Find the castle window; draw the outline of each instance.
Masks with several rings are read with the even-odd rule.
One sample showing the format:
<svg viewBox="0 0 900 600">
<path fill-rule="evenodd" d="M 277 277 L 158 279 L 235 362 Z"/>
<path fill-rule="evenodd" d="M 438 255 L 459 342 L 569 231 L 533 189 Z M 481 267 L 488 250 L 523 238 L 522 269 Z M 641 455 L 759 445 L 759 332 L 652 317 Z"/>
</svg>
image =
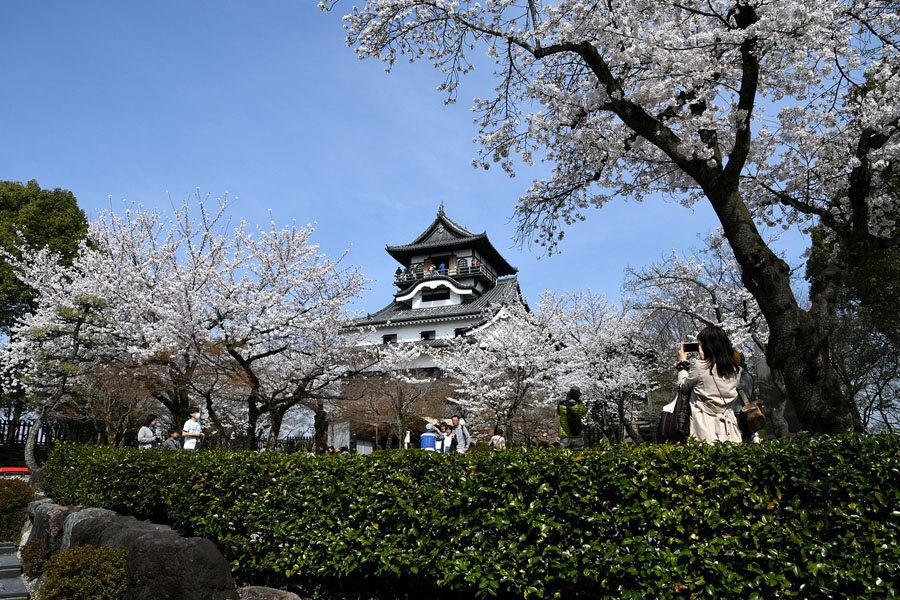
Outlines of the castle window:
<svg viewBox="0 0 900 600">
<path fill-rule="evenodd" d="M 434 330 L 429 330 L 427 331 L 422 331 L 420 335 L 422 340 L 434 340 L 437 338 L 435 337 L 436 331 Z"/>
<path fill-rule="evenodd" d="M 424 290 L 422 294 L 422 302 L 428 302 L 446 300 L 450 298 L 450 290 L 445 287 L 431 290 Z"/>
<path fill-rule="evenodd" d="M 397 341 L 397 334 L 389 334 L 387 335 L 383 335 L 383 343 L 386 344 L 396 343 Z"/>
<path fill-rule="evenodd" d="M 455 328 L 454 333 L 455 337 L 460 337 L 464 336 L 466 332 L 469 329 L 464 327 L 465 328 Z"/>
<path fill-rule="evenodd" d="M 467 267 L 468 267 L 468 263 L 467 259 L 463 258 L 459 258 L 457 262 L 457 267 L 459 271 L 464 272 Z"/>
</svg>

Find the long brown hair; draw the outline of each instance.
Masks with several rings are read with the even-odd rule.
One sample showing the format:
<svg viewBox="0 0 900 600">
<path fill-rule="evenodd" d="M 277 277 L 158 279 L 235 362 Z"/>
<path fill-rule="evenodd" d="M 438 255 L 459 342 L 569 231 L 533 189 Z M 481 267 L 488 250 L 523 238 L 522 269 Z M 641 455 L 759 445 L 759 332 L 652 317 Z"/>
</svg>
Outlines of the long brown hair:
<svg viewBox="0 0 900 600">
<path fill-rule="evenodd" d="M 703 349 L 706 363 L 711 376 L 714 367 L 721 378 L 731 378 L 737 375 L 740 366 L 731 343 L 726 333 L 720 327 L 710 326 L 700 331 L 697 338 Z"/>
</svg>

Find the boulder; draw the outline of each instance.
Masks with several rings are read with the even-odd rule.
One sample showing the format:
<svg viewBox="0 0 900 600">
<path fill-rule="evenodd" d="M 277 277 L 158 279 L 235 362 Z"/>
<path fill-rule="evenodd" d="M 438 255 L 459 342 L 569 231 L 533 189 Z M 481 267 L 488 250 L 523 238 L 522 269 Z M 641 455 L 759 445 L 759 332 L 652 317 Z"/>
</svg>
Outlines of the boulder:
<svg viewBox="0 0 900 600">
<path fill-rule="evenodd" d="M 41 498 L 43 499 L 36 500 L 29 503 L 27 507 L 27 513 L 29 517 L 33 519 L 35 515 L 35 511 L 38 506 L 44 504 L 53 504 L 52 500 L 48 498 Z"/>
<path fill-rule="evenodd" d="M 107 545 L 122 545 L 129 549 L 126 570 L 128 589 L 124 600 L 156 600 L 161 599 L 182 600 L 237 600 L 237 594 L 228 563 L 212 542 L 202 538 L 184 538 L 170 531 L 149 532 L 131 529 L 116 537 L 119 544 L 111 543 Z"/>
<path fill-rule="evenodd" d="M 40 539 L 49 555 L 59 551 L 62 539 L 64 523 L 67 516 L 82 507 L 70 507 L 58 505 L 51 502 L 36 501 L 29 504 L 28 511 L 32 521 L 32 528 L 30 539 Z"/>
<path fill-rule="evenodd" d="M 294 593 L 261 586 L 247 586 L 239 590 L 241 600 L 303 600 L 300 596 Z"/>
<path fill-rule="evenodd" d="M 237 597 L 229 565 L 213 543 L 203 538 L 183 538 L 166 526 L 119 515 L 106 509 L 88 508 L 70 514 L 65 521 L 62 548 L 84 545 L 123 547 L 127 552 L 126 574 L 128 582 L 127 600 L 169 599 L 174 600 L 229 600 Z"/>
<path fill-rule="evenodd" d="M 126 575 L 127 585 L 126 600 L 237 600 L 238 596 L 231 574 L 230 565 L 211 541 L 201 538 L 185 538 L 172 531 L 170 527 L 119 515 L 110 510 L 77 506 L 60 506 L 47 501 L 32 502 L 28 508 L 32 523 L 31 538 L 42 540 L 49 555 L 76 546 L 90 545 L 97 546 L 122 547 L 127 551 Z"/>
<path fill-rule="evenodd" d="M 91 545 L 96 545 L 91 539 L 91 533 L 105 529 L 109 524 L 119 518 L 115 512 L 110 510 L 92 507 L 67 514 L 65 520 L 59 550 L 64 551 L 74 546 Z"/>
</svg>

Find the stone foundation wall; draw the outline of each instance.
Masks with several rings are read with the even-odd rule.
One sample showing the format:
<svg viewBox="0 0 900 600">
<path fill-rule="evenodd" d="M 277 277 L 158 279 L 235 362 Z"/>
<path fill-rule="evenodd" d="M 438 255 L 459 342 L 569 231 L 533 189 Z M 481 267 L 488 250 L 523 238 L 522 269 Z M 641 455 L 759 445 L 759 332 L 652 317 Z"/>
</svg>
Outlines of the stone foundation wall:
<svg viewBox="0 0 900 600">
<path fill-rule="evenodd" d="M 121 515 L 109 510 L 79 506 L 60 506 L 49 500 L 41 500 L 29 504 L 28 512 L 32 527 L 28 539 L 42 539 L 48 556 L 75 546 L 83 545 L 121 547 L 127 550 L 126 578 L 128 590 L 124 600 L 157 600 L 161 598 L 172 600 L 237 600 L 238 596 L 228 563 L 212 542 L 203 538 L 180 536 L 169 527 Z"/>
</svg>

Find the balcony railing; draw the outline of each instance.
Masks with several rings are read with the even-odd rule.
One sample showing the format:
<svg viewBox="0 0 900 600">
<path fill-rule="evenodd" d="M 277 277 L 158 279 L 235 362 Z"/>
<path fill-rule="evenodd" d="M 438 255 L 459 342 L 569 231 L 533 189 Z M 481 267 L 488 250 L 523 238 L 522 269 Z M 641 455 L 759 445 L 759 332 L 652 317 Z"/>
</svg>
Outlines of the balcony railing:
<svg viewBox="0 0 900 600">
<path fill-rule="evenodd" d="M 434 276 L 444 275 L 455 278 L 466 277 L 481 277 L 487 280 L 492 286 L 497 284 L 497 276 L 481 263 L 479 266 L 452 267 L 441 270 L 436 267 L 428 271 L 409 270 L 403 271 L 395 277 L 394 284 L 400 286 L 404 286 Z"/>
</svg>

